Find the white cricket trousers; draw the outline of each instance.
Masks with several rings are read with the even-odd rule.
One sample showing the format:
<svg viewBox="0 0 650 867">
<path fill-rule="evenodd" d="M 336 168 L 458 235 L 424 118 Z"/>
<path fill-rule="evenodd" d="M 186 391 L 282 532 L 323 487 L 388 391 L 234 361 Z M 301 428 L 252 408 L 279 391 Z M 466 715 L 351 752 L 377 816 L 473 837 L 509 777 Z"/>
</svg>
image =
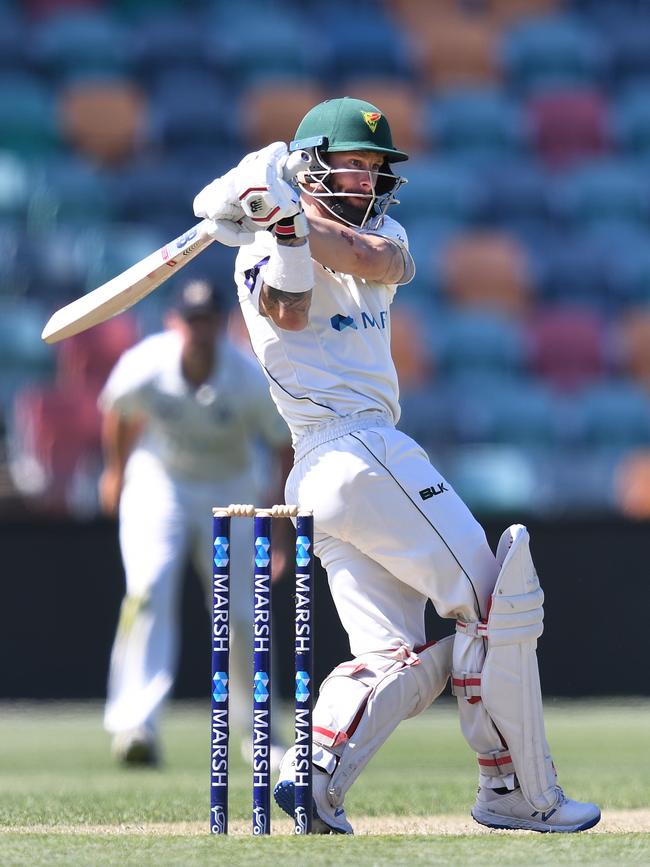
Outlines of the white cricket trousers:
<svg viewBox="0 0 650 867">
<path fill-rule="evenodd" d="M 211 605 L 212 547 L 212 507 L 237 502 L 255 502 L 257 492 L 250 475 L 222 482 L 180 482 L 171 478 L 162 465 L 150 455 L 137 454 L 135 464 L 129 466 L 119 508 L 119 539 L 126 580 L 126 591 L 111 657 L 104 723 L 107 730 L 114 733 L 144 726 L 154 733 L 159 712 L 173 685 L 178 655 L 180 589 L 187 559 L 191 558 L 204 587 L 209 609 Z M 243 733 L 248 736 L 252 711 L 252 519 L 239 518 L 231 521 L 231 718 L 233 726 L 246 727 Z M 211 684 L 206 681 L 206 698 Z"/>
<path fill-rule="evenodd" d="M 457 617 L 470 622 L 486 617 L 498 570 L 483 529 L 449 483 L 430 462 L 423 448 L 377 413 L 366 413 L 360 418 L 333 423 L 298 441 L 295 464 L 286 483 L 286 501 L 314 510 L 315 526 L 314 550 L 326 570 L 331 593 L 354 656 L 389 652 L 405 645 L 410 651 L 425 644 L 425 604 L 430 598 L 439 616 L 452 619 L 450 633 Z M 459 699 L 461 729 L 469 744 L 478 754 L 502 749 L 500 738 L 481 702 L 469 702 Z M 454 644 L 454 670 L 480 671 L 482 660 L 469 658 L 474 651 L 467 647 L 480 644 L 457 637 Z M 404 716 L 401 708 L 393 708 L 396 719 Z"/>
</svg>

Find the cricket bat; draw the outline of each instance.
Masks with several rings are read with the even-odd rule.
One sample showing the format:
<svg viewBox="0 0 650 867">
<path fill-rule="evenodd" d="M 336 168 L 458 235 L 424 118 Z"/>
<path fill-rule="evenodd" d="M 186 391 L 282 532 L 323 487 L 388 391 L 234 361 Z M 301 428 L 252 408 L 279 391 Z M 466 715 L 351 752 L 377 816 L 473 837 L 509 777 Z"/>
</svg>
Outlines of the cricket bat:
<svg viewBox="0 0 650 867">
<path fill-rule="evenodd" d="M 51 344 L 77 334 L 126 310 L 149 294 L 208 247 L 215 239 L 209 235 L 210 220 L 203 220 L 180 236 L 99 287 L 59 309 L 50 318 L 42 332 L 42 340 Z"/>
<path fill-rule="evenodd" d="M 215 239 L 210 234 L 211 220 L 202 220 L 180 236 L 149 255 L 106 283 L 61 308 L 53 313 L 42 332 L 42 339 L 47 343 L 52 344 L 79 333 L 128 309 L 153 291 L 207 248 Z M 284 180 L 291 181 L 310 161 L 310 155 L 304 151 L 296 151 L 289 155 L 284 170 Z"/>
</svg>

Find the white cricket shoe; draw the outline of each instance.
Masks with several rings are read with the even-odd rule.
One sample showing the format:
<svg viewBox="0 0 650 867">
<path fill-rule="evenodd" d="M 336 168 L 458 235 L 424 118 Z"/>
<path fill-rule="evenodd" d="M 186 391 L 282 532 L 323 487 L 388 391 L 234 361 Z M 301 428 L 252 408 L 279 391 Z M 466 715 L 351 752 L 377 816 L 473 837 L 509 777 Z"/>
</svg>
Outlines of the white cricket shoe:
<svg viewBox="0 0 650 867">
<path fill-rule="evenodd" d="M 353 828 L 348 821 L 343 807 L 333 808 L 327 797 L 327 789 L 330 778 L 328 774 L 312 765 L 312 793 L 313 799 L 312 834 L 354 834 Z M 292 817 L 294 813 L 295 785 L 295 750 L 292 746 L 285 754 L 280 766 L 279 778 L 274 790 L 274 797 L 279 807 Z"/>
<path fill-rule="evenodd" d="M 535 810 L 525 799 L 520 787 L 508 793 L 500 794 L 486 787 L 479 788 L 475 805 L 471 812 L 472 817 L 479 823 L 492 828 L 530 830 L 541 832 L 561 832 L 568 833 L 586 830 L 596 825 L 601 819 L 600 810 L 596 804 L 579 802 L 566 797 L 561 787 L 557 786 L 558 800 L 554 807 L 544 811 Z"/>
</svg>

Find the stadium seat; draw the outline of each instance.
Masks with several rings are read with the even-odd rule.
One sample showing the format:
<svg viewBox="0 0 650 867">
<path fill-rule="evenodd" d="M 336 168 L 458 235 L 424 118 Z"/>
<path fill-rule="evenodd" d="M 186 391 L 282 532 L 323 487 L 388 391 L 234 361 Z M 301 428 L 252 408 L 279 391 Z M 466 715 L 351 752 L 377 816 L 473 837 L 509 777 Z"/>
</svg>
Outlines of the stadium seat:
<svg viewBox="0 0 650 867">
<path fill-rule="evenodd" d="M 456 491 L 471 509 L 483 514 L 518 513 L 532 514 L 541 511 L 546 503 L 539 498 L 544 489 L 539 480 L 540 473 L 536 456 L 528 450 L 509 445 L 493 444 L 467 445 L 456 449 L 449 460 L 447 475 Z"/>
<path fill-rule="evenodd" d="M 35 171 L 35 179 L 30 202 L 30 210 L 36 224 L 74 224 L 80 226 L 90 223 L 94 224 L 113 219 L 116 213 L 117 204 L 114 198 L 111 180 L 108 175 L 79 157 L 70 155 L 52 159 Z"/>
<path fill-rule="evenodd" d="M 617 503 L 621 511 L 625 516 L 634 520 L 650 520 L 650 449 L 636 449 L 623 454 L 616 469 L 614 490 Z"/>
<path fill-rule="evenodd" d="M 505 317 L 482 311 L 457 311 L 449 310 L 446 315 L 441 315 L 435 323 L 435 330 L 429 334 L 428 339 L 434 354 L 434 363 L 440 377 L 458 377 L 470 374 L 498 374 L 499 378 L 519 375 L 526 365 L 526 351 L 523 332 L 519 324 Z"/>
<path fill-rule="evenodd" d="M 43 158 L 57 151 L 60 145 L 56 124 L 54 95 L 53 90 L 45 85 L 35 76 L 29 73 L 12 72 L 3 75 L 0 91 L 0 149 L 10 150 L 26 158 Z"/>
<path fill-rule="evenodd" d="M 66 13 L 84 11 L 94 11 L 106 6 L 106 0 L 21 0 L 21 7 L 26 17 L 32 22 L 38 22 L 62 13 Z"/>
<path fill-rule="evenodd" d="M 393 141 L 398 148 L 415 157 L 427 151 L 429 145 L 424 123 L 425 105 L 419 93 L 410 83 L 378 77 L 356 77 L 347 79 L 342 85 L 342 91 L 347 95 L 365 100 L 376 106 L 389 118 Z"/>
<path fill-rule="evenodd" d="M 5 418 L 17 391 L 29 383 L 51 377 L 54 367 L 54 357 L 50 348 L 41 341 L 40 334 L 47 318 L 45 309 L 42 305 L 22 299 L 3 298 L 0 304 L 0 368 L 2 372 L 0 379 L 0 418 Z"/>
<path fill-rule="evenodd" d="M 314 46 L 314 32 L 308 25 L 308 17 L 285 7 L 279 15 L 273 4 L 248 0 L 238 0 L 240 2 L 208 7 L 205 23 L 206 43 L 206 57 L 209 64 L 221 70 L 229 86 L 238 88 L 268 82 L 274 79 L 291 79 L 312 77 L 320 69 L 317 61 L 315 70 L 311 57 L 320 55 L 318 45 Z"/>
<path fill-rule="evenodd" d="M 0 28 L 0 70 L 3 76 L 8 73 L 15 72 L 24 72 L 29 65 L 28 46 L 29 42 L 28 37 L 29 28 L 15 10 L 0 6 L 0 20 L 2 24 Z"/>
<path fill-rule="evenodd" d="M 119 357 L 136 342 L 139 336 L 136 317 L 132 312 L 127 311 L 87 330 L 62 341 L 56 345 L 56 381 L 62 389 L 98 394 Z"/>
<path fill-rule="evenodd" d="M 579 424 L 580 440 L 586 444 L 624 448 L 650 445 L 650 398 L 647 392 L 636 384 L 623 380 L 609 380 L 593 385 L 575 395 L 574 400 Z"/>
<path fill-rule="evenodd" d="M 468 167 L 460 162 L 433 156 L 410 160 L 402 167 L 397 167 L 408 180 L 408 184 L 400 189 L 398 195 L 401 204 L 396 212 L 397 219 L 409 226 L 423 220 L 444 222 L 452 225 L 463 226 L 470 225 L 479 217 L 483 204 L 483 192 L 480 180 Z"/>
<path fill-rule="evenodd" d="M 447 14 L 430 15 L 431 4 L 421 4 L 426 11 L 418 22 L 416 27 L 410 31 L 414 63 L 424 86 L 429 89 L 459 86 L 483 86 L 500 80 L 501 72 L 497 57 L 497 31 L 488 20 L 462 11 L 458 8 Z"/>
<path fill-rule="evenodd" d="M 365 3 L 366 13 L 355 3 L 355 15 L 363 16 L 363 32 L 361 38 L 357 28 L 340 25 L 349 13 L 349 4 L 340 2 L 321 4 L 314 18 L 322 39 L 315 48 L 312 71 L 331 85 L 337 81 L 355 77 L 382 78 L 393 81 L 410 80 L 415 77 L 407 39 L 403 28 L 395 28 L 383 12 L 380 3 Z M 348 93 L 343 85 L 339 92 Z M 319 50 L 323 55 L 318 57 Z"/>
<path fill-rule="evenodd" d="M 532 232 L 537 236 L 544 228 L 548 229 L 547 197 L 546 193 L 548 181 L 546 172 L 536 161 L 523 157 L 515 160 L 505 158 L 482 166 L 481 177 L 483 192 L 483 202 L 480 221 L 491 226 L 523 233 Z"/>
<path fill-rule="evenodd" d="M 620 91 L 628 86 L 636 84 L 647 87 L 650 80 L 650 12 L 646 4 L 640 3 L 622 13 L 620 3 L 616 3 L 612 13 L 602 28 L 607 37 L 612 55 L 610 76 L 613 86 Z"/>
<path fill-rule="evenodd" d="M 204 20 L 200 16 L 184 13 L 179 4 L 175 2 L 176 10 L 172 8 L 165 12 L 158 12 L 145 20 L 143 24 L 134 28 L 132 45 L 134 72 L 140 82 L 150 85 L 161 74 L 190 69 L 205 74 L 213 64 L 208 64 L 206 46 L 207 40 Z"/>
<path fill-rule="evenodd" d="M 112 166 L 127 161 L 144 142 L 146 126 L 146 104 L 143 91 L 133 81 L 86 81 L 78 80 L 59 92 L 59 115 L 62 135 L 75 151 L 91 161 L 101 165 Z"/>
<path fill-rule="evenodd" d="M 494 88 L 473 89 L 469 88 L 452 88 L 430 100 L 427 107 L 427 118 L 430 137 L 436 150 L 466 160 L 511 159 L 521 152 L 525 144 L 526 132 L 522 117 L 515 102 L 509 99 L 502 90 Z"/>
<path fill-rule="evenodd" d="M 539 300 L 546 304 L 566 304 L 570 306 L 582 306 L 603 312 L 610 308 L 611 302 L 610 272 L 613 258 L 608 244 L 604 244 L 601 235 L 595 237 L 586 231 L 553 235 L 543 246 L 538 274 Z"/>
<path fill-rule="evenodd" d="M 544 163 L 554 169 L 567 167 L 579 161 L 604 155 L 610 146 L 610 129 L 605 98 L 599 91 L 590 89 L 576 90 L 559 90 L 545 91 L 532 97 L 526 106 L 531 134 L 531 144 L 535 152 Z"/>
<path fill-rule="evenodd" d="M 586 228 L 602 223 L 644 225 L 650 216 L 650 204 L 648 200 L 648 188 L 642 168 L 623 160 L 613 158 L 587 164 L 557 178 L 549 187 L 549 209 L 552 217 L 567 228 Z"/>
<path fill-rule="evenodd" d="M 0 225 L 11 225 L 24 224 L 26 220 L 30 186 L 30 173 L 28 165 L 18 153 L 8 151 L 0 151 Z"/>
<path fill-rule="evenodd" d="M 613 108 L 612 132 L 618 147 L 622 152 L 632 158 L 638 158 L 645 161 L 650 160 L 650 102 L 648 98 L 648 85 L 629 89 L 619 96 Z"/>
<path fill-rule="evenodd" d="M 169 233 L 169 240 L 179 235 L 197 221 L 192 210 L 193 198 L 200 189 L 213 178 L 205 174 L 205 166 L 187 165 L 173 158 L 132 161 L 113 176 L 118 220 L 123 223 L 142 223 Z M 216 160 L 214 176 L 220 174 Z"/>
<path fill-rule="evenodd" d="M 608 361 L 606 349 L 604 321 L 596 312 L 588 308 L 557 307 L 540 309 L 527 326 L 530 364 L 533 371 L 551 386 L 561 391 L 574 391 L 605 376 Z"/>
<path fill-rule="evenodd" d="M 606 251 L 610 308 L 614 311 L 624 310 L 628 307 L 635 307 L 650 304 L 650 251 L 648 244 L 646 226 L 640 226 L 638 231 L 627 234 L 620 233 L 616 236 L 611 232 L 596 233 L 594 243 L 600 242 Z"/>
<path fill-rule="evenodd" d="M 623 370 L 627 375 L 650 393 L 650 306 L 630 309 L 622 314 L 617 324 L 617 334 L 620 344 L 620 363 Z"/>
<path fill-rule="evenodd" d="M 0 230 L 0 298 L 19 303 L 25 299 L 31 302 L 44 304 L 48 308 L 52 306 L 53 298 L 69 300 L 68 293 L 82 294 L 85 283 L 75 279 L 75 268 L 74 255 L 71 250 L 74 240 L 67 237 L 63 245 L 55 241 L 56 233 L 49 229 L 45 232 L 33 231 L 27 232 L 16 225 L 1 225 Z M 64 282 L 62 287 L 58 282 L 62 275 Z M 46 255 L 51 251 L 53 256 Z"/>
<path fill-rule="evenodd" d="M 443 251 L 459 231 L 458 225 L 452 221 L 434 218 L 430 219 L 414 220 L 406 213 L 402 216 L 400 205 L 391 210 L 391 215 L 402 223 L 407 233 L 409 248 L 416 266 L 416 272 L 412 282 L 400 290 L 400 297 L 410 298 L 415 295 L 425 301 L 429 307 L 439 302 L 442 282 L 442 272 L 441 267 Z"/>
<path fill-rule="evenodd" d="M 255 84 L 247 89 L 242 96 L 241 107 L 241 126 L 243 137 L 250 148 L 260 148 L 274 141 L 291 141 L 300 121 L 309 109 L 327 97 L 317 81 L 299 81 L 275 82 Z"/>
<path fill-rule="evenodd" d="M 8 435 L 9 468 L 16 488 L 26 497 L 31 499 L 32 507 L 38 511 L 89 516 L 97 513 L 97 483 L 101 467 L 100 416 L 94 392 L 51 386 L 32 386 L 22 390 L 16 397 Z"/>
<path fill-rule="evenodd" d="M 412 388 L 400 395 L 401 416 L 398 427 L 418 442 L 432 455 L 436 452 L 436 463 L 440 452 L 450 442 L 451 432 L 449 406 L 449 390 L 434 378 L 425 383 L 419 388 Z"/>
<path fill-rule="evenodd" d="M 542 384 L 525 377 L 504 376 L 485 368 L 452 377 L 447 383 L 450 391 L 448 406 L 453 441 L 468 443 L 503 444 L 532 447 L 552 445 L 556 438 L 556 401 L 552 392 Z"/>
<path fill-rule="evenodd" d="M 92 76 L 103 77 L 117 75 L 121 77 L 129 74 L 132 54 L 128 29 L 115 17 L 111 14 L 107 6 L 99 10 L 66 10 L 34 25 L 31 42 L 31 55 L 36 67 L 44 74 L 58 79 L 68 81 L 78 78 L 86 79 Z"/>
<path fill-rule="evenodd" d="M 196 70 L 189 65 L 160 71 L 152 80 L 150 105 L 152 125 L 151 136 L 171 154 L 187 146 L 210 147 L 215 150 L 239 143 L 239 127 L 241 120 L 237 104 L 214 72 L 206 68 Z"/>
<path fill-rule="evenodd" d="M 564 517 L 578 519 L 582 516 L 610 514 L 615 510 L 614 483 L 617 466 L 623 450 L 619 447 L 606 445 L 598 446 L 583 444 L 555 449 L 543 465 L 542 484 L 548 492 L 546 504 L 546 514 L 551 521 Z"/>
<path fill-rule="evenodd" d="M 533 284 L 526 249 L 514 236 L 487 230 L 480 230 L 458 236 L 452 240 L 442 254 L 442 289 L 450 303 L 459 306 L 489 309 L 499 313 L 519 316 L 527 309 L 532 299 Z"/>
<path fill-rule="evenodd" d="M 391 313 L 391 352 L 398 376 L 401 394 L 423 388 L 432 376 L 433 370 L 433 354 L 423 322 L 415 313 L 411 306 L 394 304 Z"/>
<path fill-rule="evenodd" d="M 514 3 L 510 0 L 484 0 L 482 5 L 486 13 L 499 28 L 510 26 L 528 18 L 546 16 L 557 11 L 563 0 L 518 0 Z"/>
<path fill-rule="evenodd" d="M 428 26 L 433 26 L 433 21 L 456 13 L 458 8 L 458 0 L 439 0 L 434 4 L 427 3 L 420 0 L 385 0 L 384 4 L 391 15 L 397 23 L 413 32 L 420 30 Z"/>
<path fill-rule="evenodd" d="M 585 22 L 576 17 L 558 14 L 525 20 L 505 33 L 501 45 L 500 55 L 507 79 L 512 88 L 525 93 L 533 93 L 547 88 L 593 86 L 605 84 L 608 68 L 609 56 L 605 40 Z"/>
</svg>

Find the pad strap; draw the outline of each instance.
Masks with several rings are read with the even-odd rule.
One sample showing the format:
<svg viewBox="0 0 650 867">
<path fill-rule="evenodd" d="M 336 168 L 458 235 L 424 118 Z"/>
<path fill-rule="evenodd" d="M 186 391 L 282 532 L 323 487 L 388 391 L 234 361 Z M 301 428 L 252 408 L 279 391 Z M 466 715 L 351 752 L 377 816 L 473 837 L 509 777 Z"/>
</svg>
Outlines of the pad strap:
<svg viewBox="0 0 650 867">
<path fill-rule="evenodd" d="M 451 679 L 451 691 L 454 696 L 466 699 L 476 699 L 481 697 L 481 674 L 476 672 L 462 672 L 458 673 L 454 672 Z"/>
<path fill-rule="evenodd" d="M 481 772 L 486 775 L 500 778 L 510 774 L 515 774 L 515 770 L 509 750 L 505 749 L 497 751 L 497 750 L 486 753 L 477 753 L 478 762 Z"/>
</svg>

